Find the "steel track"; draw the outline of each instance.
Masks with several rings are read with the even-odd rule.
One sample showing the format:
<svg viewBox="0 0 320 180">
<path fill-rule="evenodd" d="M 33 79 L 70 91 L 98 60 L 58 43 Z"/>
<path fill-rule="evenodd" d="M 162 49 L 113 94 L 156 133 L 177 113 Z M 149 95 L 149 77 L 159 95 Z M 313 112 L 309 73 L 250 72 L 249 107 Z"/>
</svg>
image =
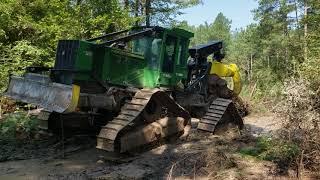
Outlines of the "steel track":
<svg viewBox="0 0 320 180">
<path fill-rule="evenodd" d="M 198 129 L 200 130 L 207 131 L 213 133 L 214 133 L 215 130 L 218 124 L 223 122 L 224 121 L 232 119 L 232 123 L 237 124 L 241 130 L 243 126 L 243 121 L 232 101 L 233 100 L 221 98 L 217 98 L 212 102 L 203 118 L 202 117 L 198 125 Z"/>
</svg>

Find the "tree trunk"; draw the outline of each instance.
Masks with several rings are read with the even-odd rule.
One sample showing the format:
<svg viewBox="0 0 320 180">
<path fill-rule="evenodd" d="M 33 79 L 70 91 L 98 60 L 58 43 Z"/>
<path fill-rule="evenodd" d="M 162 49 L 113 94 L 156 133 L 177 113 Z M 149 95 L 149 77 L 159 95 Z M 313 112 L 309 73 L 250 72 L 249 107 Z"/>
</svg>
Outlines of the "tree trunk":
<svg viewBox="0 0 320 180">
<path fill-rule="evenodd" d="M 139 0 L 135 0 L 135 7 L 134 12 L 135 18 L 138 18 L 139 14 L 139 7 L 140 3 Z M 135 25 L 138 26 L 139 24 L 138 25 L 138 20 L 136 20 Z"/>
<path fill-rule="evenodd" d="M 145 15 L 145 0 L 144 1 L 142 0 L 140 2 L 140 6 L 139 4 L 141 16 L 144 15 Z"/>
<path fill-rule="evenodd" d="M 297 0 L 295 0 L 295 17 L 297 29 L 299 29 L 299 24 L 298 13 L 298 9 Z M 300 33 L 298 33 L 299 41 L 301 38 L 301 37 Z"/>
<path fill-rule="evenodd" d="M 146 22 L 146 26 L 150 26 L 150 18 L 151 4 L 151 0 L 146 0 L 145 4 L 145 8 Z"/>
<path fill-rule="evenodd" d="M 308 26 L 307 22 L 305 22 L 304 27 L 304 61 L 307 61 L 308 55 L 307 39 L 308 31 Z M 308 7 L 307 0 L 304 0 L 304 18 L 307 18 L 308 11 Z"/>
<path fill-rule="evenodd" d="M 124 0 L 124 5 L 125 9 L 129 9 L 129 0 Z"/>
<path fill-rule="evenodd" d="M 252 79 L 253 73 L 253 55 L 251 52 L 250 61 L 250 81 Z"/>
</svg>

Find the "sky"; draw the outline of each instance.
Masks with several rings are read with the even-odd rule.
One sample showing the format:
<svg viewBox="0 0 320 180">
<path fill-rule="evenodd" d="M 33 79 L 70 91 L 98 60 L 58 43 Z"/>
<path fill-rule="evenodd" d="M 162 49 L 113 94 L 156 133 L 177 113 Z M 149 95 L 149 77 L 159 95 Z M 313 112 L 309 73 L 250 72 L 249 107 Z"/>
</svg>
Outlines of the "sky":
<svg viewBox="0 0 320 180">
<path fill-rule="evenodd" d="M 258 4 L 255 0 L 203 0 L 203 4 L 198 5 L 181 11 L 186 14 L 184 14 L 178 17 L 179 21 L 185 20 L 191 25 L 198 25 L 203 24 L 206 20 L 208 23 L 212 23 L 219 12 L 222 12 L 227 18 L 232 20 L 232 31 L 238 28 L 245 27 L 251 23 L 254 22 L 253 17 L 251 10 L 257 8 Z"/>
</svg>

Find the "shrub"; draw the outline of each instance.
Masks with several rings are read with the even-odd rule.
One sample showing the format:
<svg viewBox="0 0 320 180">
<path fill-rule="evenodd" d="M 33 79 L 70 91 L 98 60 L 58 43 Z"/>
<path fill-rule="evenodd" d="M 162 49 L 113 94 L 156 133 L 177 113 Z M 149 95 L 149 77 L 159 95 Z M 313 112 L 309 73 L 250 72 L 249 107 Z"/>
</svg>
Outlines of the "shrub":
<svg viewBox="0 0 320 180">
<path fill-rule="evenodd" d="M 7 140 L 22 139 L 26 139 L 24 138 L 30 139 L 34 135 L 37 130 L 38 126 L 38 124 L 35 117 L 31 116 L 24 112 L 15 112 L 17 113 L 12 113 L 7 116 L 2 120 L 0 122 L 0 140 Z"/>
<path fill-rule="evenodd" d="M 320 171 L 320 145 L 319 141 L 320 137 L 319 129 L 320 121 L 320 88 L 316 90 L 312 87 L 312 83 L 301 78 L 297 79 L 292 78 L 288 80 L 285 84 L 284 93 L 283 91 L 284 98 L 279 107 L 278 105 L 277 111 L 279 115 L 283 121 L 283 129 L 280 135 L 280 137 L 289 143 L 293 143 L 299 146 L 299 155 L 296 160 L 296 166 L 300 175 L 304 168 L 306 168 L 318 172 Z"/>
</svg>

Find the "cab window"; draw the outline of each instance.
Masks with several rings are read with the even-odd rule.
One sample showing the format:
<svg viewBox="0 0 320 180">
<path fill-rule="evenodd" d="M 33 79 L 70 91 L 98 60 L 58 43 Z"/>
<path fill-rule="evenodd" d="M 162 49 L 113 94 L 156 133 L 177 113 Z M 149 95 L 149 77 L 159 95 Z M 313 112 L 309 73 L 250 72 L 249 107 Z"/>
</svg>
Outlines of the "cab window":
<svg viewBox="0 0 320 180">
<path fill-rule="evenodd" d="M 187 52 L 186 54 L 187 46 L 187 41 L 182 39 L 183 40 L 180 40 L 178 47 L 178 58 L 177 65 L 181 66 L 185 66 L 187 61 Z"/>
<path fill-rule="evenodd" d="M 151 37 L 144 37 L 140 39 L 138 39 L 133 41 L 133 44 L 132 53 L 140 54 L 144 56 L 147 61 L 149 68 L 154 69 L 158 69 L 160 62 L 161 47 L 162 43 L 162 39 L 161 38 Z"/>
<path fill-rule="evenodd" d="M 162 71 L 168 73 L 172 73 L 174 69 L 175 59 L 176 50 L 177 38 L 176 38 L 172 36 L 167 36 L 166 42 L 165 45 L 164 59 L 163 62 Z"/>
</svg>

